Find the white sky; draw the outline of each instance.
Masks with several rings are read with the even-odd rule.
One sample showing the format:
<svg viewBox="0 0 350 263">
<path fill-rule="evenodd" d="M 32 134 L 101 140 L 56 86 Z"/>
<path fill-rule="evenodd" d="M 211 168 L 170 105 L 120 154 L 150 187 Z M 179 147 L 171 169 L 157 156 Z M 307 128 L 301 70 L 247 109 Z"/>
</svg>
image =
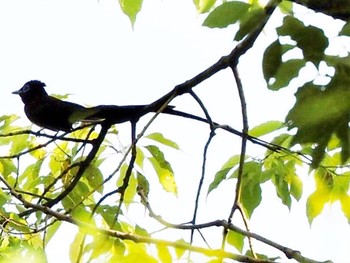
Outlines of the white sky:
<svg viewBox="0 0 350 263">
<path fill-rule="evenodd" d="M 147 1 L 137 19 L 134 32 L 131 28 L 128 18 L 122 14 L 116 0 L 69 0 L 54 1 L 50 0 L 5 0 L 0 2 L 0 77 L 1 115 L 14 113 L 23 117 L 25 124 L 29 123 L 24 116 L 22 103 L 19 98 L 11 94 L 29 80 L 38 79 L 45 82 L 49 93 L 63 94 L 71 93 L 70 100 L 88 105 L 105 104 L 136 104 L 149 103 L 169 91 L 176 85 L 194 76 L 215 62 L 233 48 L 233 29 L 214 30 L 201 27 L 201 17 L 197 16 L 192 1 Z M 275 190 L 266 186 L 264 206 L 257 210 L 251 222 L 251 230 L 282 244 L 301 251 L 306 256 L 319 260 L 331 259 L 335 262 L 343 262 L 350 257 L 348 246 L 350 239 L 348 223 L 340 214 L 338 206 L 327 207 L 323 215 L 315 219 L 310 229 L 305 214 L 305 198 L 299 203 L 294 203 L 290 213 L 275 197 Z M 157 211 L 170 221 L 181 222 L 177 214 L 180 208 L 190 213 L 192 206 L 186 207 L 189 198 L 184 193 L 192 193 L 199 177 L 202 149 L 209 132 L 200 124 L 171 118 L 161 117 L 150 131 L 159 131 L 178 142 L 182 150 L 174 155 L 178 164 L 175 168 L 179 187 L 179 200 L 161 192 L 161 203 L 156 197 L 151 202 Z M 240 72 L 247 95 L 250 126 L 274 119 L 282 120 L 294 101 L 293 88 L 276 93 L 267 91 L 262 80 L 260 60 L 264 49 L 269 43 L 273 30 L 267 29 L 258 41 L 259 45 L 241 59 Z M 195 88 L 207 106 L 214 120 L 227 123 L 238 129 L 241 125 L 239 104 L 231 72 L 224 71 Z M 239 141 L 220 132 L 213 145 L 209 156 L 208 185 L 215 173 L 230 155 L 239 153 Z M 220 193 L 233 186 L 229 184 L 210 196 L 201 206 L 207 210 L 201 212 L 203 221 L 226 218 L 234 197 L 220 197 Z M 64 262 L 68 260 L 62 248 L 57 251 L 57 244 L 64 247 L 73 239 L 65 232 L 68 242 L 58 243 L 61 236 L 48 247 L 49 262 Z M 177 108 L 199 114 L 198 106 L 186 95 L 172 102 Z M 122 144 L 128 145 L 129 131 L 125 128 L 121 135 Z M 263 149 L 259 149 L 258 155 L 264 153 Z M 171 211 L 166 211 L 166 207 L 172 207 Z M 308 179 L 310 188 L 313 183 Z"/>
</svg>

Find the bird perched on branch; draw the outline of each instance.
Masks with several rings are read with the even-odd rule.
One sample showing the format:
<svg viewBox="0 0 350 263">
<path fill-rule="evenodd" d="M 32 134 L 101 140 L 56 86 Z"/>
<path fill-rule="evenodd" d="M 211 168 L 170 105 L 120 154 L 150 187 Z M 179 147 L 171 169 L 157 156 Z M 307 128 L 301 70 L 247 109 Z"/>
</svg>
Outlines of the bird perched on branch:
<svg viewBox="0 0 350 263">
<path fill-rule="evenodd" d="M 95 107 L 87 108 L 81 105 L 72 102 L 64 101 L 48 95 L 44 88 L 46 86 L 43 82 L 36 80 L 28 81 L 19 91 L 14 91 L 13 94 L 18 94 L 21 98 L 25 106 L 24 105 L 25 114 L 31 122 L 41 127 L 56 131 L 63 131 L 68 132 L 72 130 L 73 123 L 80 121 L 105 121 L 111 124 L 120 123 L 128 121 L 136 121 L 146 113 L 158 111 L 160 109 L 153 107 L 147 107 L 150 105 L 130 105 L 126 106 L 106 105 L 100 105 Z M 173 106 L 167 106 L 163 111 L 171 114 Z"/>
</svg>

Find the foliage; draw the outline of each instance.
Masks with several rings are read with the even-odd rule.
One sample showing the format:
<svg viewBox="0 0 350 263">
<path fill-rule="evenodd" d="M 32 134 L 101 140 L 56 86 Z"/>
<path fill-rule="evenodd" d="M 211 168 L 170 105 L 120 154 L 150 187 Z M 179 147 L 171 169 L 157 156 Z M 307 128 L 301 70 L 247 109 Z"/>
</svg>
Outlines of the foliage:
<svg viewBox="0 0 350 263">
<path fill-rule="evenodd" d="M 236 33 L 233 40 L 238 44 L 229 55 L 225 56 L 214 65 L 185 83 L 178 85 L 173 91 L 156 101 L 161 105 L 184 93 L 191 93 L 193 87 L 223 69 L 231 68 L 241 100 L 243 121 L 243 133 L 231 127 L 215 123 L 207 113 L 206 119 L 193 118 L 210 124 L 210 137 L 204 150 L 202 172 L 198 188 L 192 187 L 199 197 L 203 191 L 209 195 L 219 191 L 224 184 L 234 181 L 235 198 L 230 215 L 225 221 L 220 219 L 199 224 L 196 220 L 199 200 L 189 201 L 195 204 L 191 222 L 177 224 L 169 222 L 153 211 L 153 204 L 149 200 L 153 188 L 159 186 L 170 195 L 178 196 L 176 175 L 167 153 L 180 151 L 178 144 L 160 133 L 136 136 L 128 149 L 117 149 L 118 133 L 115 127 L 106 126 L 79 128 L 69 134 L 51 135 L 45 132 L 31 132 L 28 127 L 20 127 L 16 125 L 17 116 L 11 115 L 0 117 L 0 144 L 3 153 L 0 159 L 0 205 L 2 231 L 0 246 L 1 253 L 0 260 L 6 262 L 15 254 L 35 262 L 46 262 L 44 251 L 46 244 L 59 230 L 63 221 L 77 226 L 79 230 L 71 246 L 70 259 L 74 262 L 103 259 L 107 262 L 171 262 L 192 257 L 192 251 L 202 255 L 207 261 L 216 262 L 227 259 L 243 262 L 274 262 L 281 256 L 301 262 L 317 262 L 305 257 L 299 252 L 276 243 L 250 231 L 248 221 L 261 204 L 264 184 L 272 185 L 281 204 L 292 210 L 292 202 L 300 200 L 304 192 L 302 179 L 298 173 L 300 167 L 307 167 L 315 180 L 315 191 L 308 196 L 306 214 L 310 223 L 320 214 L 326 204 L 338 201 L 345 216 L 350 223 L 350 173 L 349 168 L 350 146 L 350 77 L 349 51 L 342 55 L 327 52 L 332 41 L 318 25 L 306 25 L 297 15 L 298 4 L 332 15 L 338 10 L 349 10 L 348 1 L 328 6 L 322 1 L 319 5 L 314 1 L 271 1 L 264 7 L 257 1 L 235 1 L 195 0 L 196 10 L 205 16 L 203 25 L 210 28 L 235 27 Z M 321 76 L 327 67 L 326 80 L 319 82 L 317 77 L 300 83 L 295 94 L 296 102 L 286 117 L 285 122 L 270 121 L 248 130 L 244 103 L 244 86 L 237 74 L 239 59 L 248 50 L 254 47 L 255 41 L 271 17 L 276 15 L 283 16 L 282 24 L 273 28 L 277 38 L 265 49 L 262 64 L 262 69 L 267 88 L 276 92 L 290 88 L 293 81 L 303 81 L 301 71 L 311 67 Z M 201 184 L 206 175 L 207 148 L 219 128 L 234 136 L 241 136 L 242 147 L 233 153 L 216 173 L 207 190 Z M 165 239 L 160 239 L 150 225 L 146 224 L 131 212 L 133 204 L 138 204 L 149 213 L 148 219 L 156 222 L 159 228 L 191 232 L 191 239 L 174 239 L 167 234 Z M 193 239 L 194 232 L 208 228 L 213 232 L 218 226 L 222 234 L 222 247 L 212 248 L 197 246 Z M 142 9 L 142 1 L 119 1 L 121 8 L 134 26 L 137 13 Z M 280 251 L 275 254 L 265 256 L 255 252 L 250 243 L 254 238 Z M 247 153 L 247 143 L 254 143 L 266 148 L 265 154 L 261 159 Z M 237 227 L 233 219 L 235 212 L 242 216 L 245 230 Z M 338 34 L 338 38 L 350 36 L 349 21 Z M 342 19 L 347 13 L 341 12 L 333 17 Z M 205 112 L 205 105 L 199 103 Z M 154 174 L 158 180 L 152 180 Z"/>
</svg>

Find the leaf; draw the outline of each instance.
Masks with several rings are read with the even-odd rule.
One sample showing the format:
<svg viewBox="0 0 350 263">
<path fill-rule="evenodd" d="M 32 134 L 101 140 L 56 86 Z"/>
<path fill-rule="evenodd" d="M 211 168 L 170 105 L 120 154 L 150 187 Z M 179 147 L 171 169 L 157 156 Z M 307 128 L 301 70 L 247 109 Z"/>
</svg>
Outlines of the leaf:
<svg viewBox="0 0 350 263">
<path fill-rule="evenodd" d="M 311 194 L 307 200 L 306 207 L 306 211 L 309 223 L 311 225 L 314 218 L 318 216 L 322 211 L 324 207 L 324 206 L 329 200 L 328 196 L 329 192 L 328 192 L 323 189 L 324 190 L 317 190 L 313 193 Z"/>
<path fill-rule="evenodd" d="M 151 163 L 152 164 L 155 171 L 158 176 L 159 181 L 165 191 L 172 193 L 174 193 L 176 196 L 177 194 L 177 188 L 173 172 L 165 168 L 162 168 L 159 163 L 155 158 L 151 157 L 149 158 L 148 158 Z"/>
<path fill-rule="evenodd" d="M 321 168 L 317 168 L 314 175 L 316 185 L 316 189 L 308 198 L 306 204 L 306 212 L 310 226 L 313 220 L 313 219 L 319 215 L 322 211 L 326 203 L 331 201 L 331 193 L 333 189 L 334 185 L 334 180 L 333 175 L 326 170 Z"/>
<path fill-rule="evenodd" d="M 18 135 L 11 137 L 11 145 L 10 154 L 12 155 L 20 153 L 21 151 L 25 149 L 30 145 L 29 134 L 20 134 L 22 135 Z"/>
<path fill-rule="evenodd" d="M 145 156 L 141 148 L 140 147 L 136 147 L 136 151 L 137 151 L 135 163 L 137 164 L 139 168 L 143 169 L 143 167 Z"/>
<path fill-rule="evenodd" d="M 340 201 L 341 207 L 344 214 L 348 221 L 349 224 L 350 222 L 350 196 L 346 194 L 345 194 L 341 196 Z"/>
<path fill-rule="evenodd" d="M 298 176 L 294 175 L 293 175 L 291 179 L 290 186 L 290 193 L 292 194 L 295 199 L 299 201 L 302 195 L 303 189 L 303 185 L 302 181 Z"/>
<path fill-rule="evenodd" d="M 91 250 L 91 253 L 89 261 L 90 262 L 93 260 L 91 259 L 95 259 L 111 251 L 113 247 L 114 242 L 113 238 L 110 237 L 105 235 L 100 234 L 94 235 L 93 240 L 87 247 L 90 249 L 86 249 L 87 251 Z"/>
<path fill-rule="evenodd" d="M 341 35 L 350 36 L 350 22 L 348 21 L 349 22 L 345 23 L 343 27 L 339 33 L 339 35 Z"/>
<path fill-rule="evenodd" d="M 244 164 L 243 170 L 243 174 L 241 180 L 241 192 L 240 201 L 243 207 L 247 213 L 248 218 L 250 218 L 252 214 L 256 207 L 260 204 L 262 199 L 260 183 L 262 171 L 262 165 L 259 163 L 251 161 Z"/>
<path fill-rule="evenodd" d="M 290 129 L 297 128 L 297 132 L 293 139 L 292 144 L 316 143 L 317 145 L 312 154 L 313 158 L 312 167 L 317 167 L 323 159 L 326 147 L 331 138 L 333 133 L 337 134 L 342 143 L 343 148 L 342 153 L 342 159 L 344 163 L 350 155 L 350 147 L 349 143 L 350 137 L 348 125 L 350 118 L 349 114 L 350 110 L 350 91 L 349 87 L 350 83 L 345 77 L 338 81 L 336 76 L 327 86 L 322 88 L 311 83 L 307 83 L 299 89 L 296 94 L 296 103 L 287 115 L 286 120 Z"/>
<path fill-rule="evenodd" d="M 136 194 L 137 182 L 137 178 L 136 180 L 134 172 L 131 172 L 130 179 L 129 177 L 128 185 L 125 191 L 124 195 L 125 205 L 128 207 L 132 202 L 133 201 Z M 117 181 L 117 187 L 123 185 L 126 174 L 128 169 L 128 165 L 124 164 L 123 164 L 120 170 L 120 175 Z"/>
<path fill-rule="evenodd" d="M 277 130 L 284 126 L 284 123 L 280 121 L 268 121 L 253 128 L 249 131 L 249 135 L 256 137 L 259 137 L 268 134 Z"/>
<path fill-rule="evenodd" d="M 229 230 L 227 237 L 227 242 L 231 245 L 235 247 L 238 251 L 242 253 L 243 248 L 244 244 L 244 240 L 245 236 L 241 234 L 234 231 Z"/>
<path fill-rule="evenodd" d="M 198 12 L 201 14 L 208 12 L 213 6 L 216 2 L 216 0 L 194 0 L 194 3 Z"/>
<path fill-rule="evenodd" d="M 175 250 L 176 256 L 178 259 L 182 257 L 186 251 L 184 248 L 175 246 Z M 181 245 L 185 247 L 190 245 L 184 240 L 182 239 L 178 240 L 177 239 L 176 243 Z"/>
<path fill-rule="evenodd" d="M 122 10 L 124 14 L 126 14 L 129 18 L 132 25 L 133 27 L 135 22 L 137 14 L 138 14 L 142 7 L 143 0 L 119 0 L 119 3 Z"/>
<path fill-rule="evenodd" d="M 255 28 L 258 24 L 262 22 L 266 15 L 265 10 L 258 5 L 255 5 L 254 8 L 250 8 L 248 13 L 243 16 L 240 20 L 240 27 L 234 38 L 237 42 L 241 40 Z"/>
<path fill-rule="evenodd" d="M 269 84 L 268 88 L 275 91 L 288 86 L 292 79 L 293 79 L 298 76 L 299 73 L 301 69 L 305 66 L 306 62 L 305 60 L 301 59 L 291 59 L 281 64 L 277 71 L 276 75 L 274 77 L 275 81 L 271 83 L 269 81 L 268 86 Z"/>
<path fill-rule="evenodd" d="M 159 181 L 163 187 L 164 190 L 172 193 L 177 194 L 177 188 L 172 168 L 170 164 L 165 158 L 163 153 L 157 146 L 151 145 L 144 147 L 151 153 L 152 157 L 147 158 L 151 163 L 152 164 L 155 171 L 158 176 Z"/>
<path fill-rule="evenodd" d="M 325 50 L 328 46 L 328 40 L 323 31 L 317 27 L 311 26 L 306 26 L 299 20 L 292 16 L 286 16 L 283 21 L 283 25 L 276 30 L 280 36 L 289 36 L 297 42 L 297 46 L 302 50 L 305 60 L 313 62 L 316 66 L 323 59 Z"/>
<path fill-rule="evenodd" d="M 268 83 L 270 82 L 270 78 L 274 77 L 277 72 L 277 71 L 282 63 L 282 47 L 279 41 L 277 40 L 272 43 L 265 50 L 263 57 L 262 66 L 263 64 L 263 74 L 266 81 Z"/>
<path fill-rule="evenodd" d="M 178 145 L 173 141 L 164 137 L 163 134 L 159 133 L 154 133 L 147 135 L 146 138 L 153 140 L 161 144 L 168 146 L 177 150 L 179 150 L 180 149 Z"/>
<path fill-rule="evenodd" d="M 62 221 L 57 221 L 52 224 L 53 225 L 48 226 L 45 237 L 45 242 L 48 243 L 49 243 L 49 242 L 56 233 L 58 229 L 59 229 L 62 224 Z"/>
<path fill-rule="evenodd" d="M 158 256 L 160 260 L 160 262 L 165 263 L 172 263 L 172 257 L 167 246 L 159 244 L 157 244 Z"/>
<path fill-rule="evenodd" d="M 235 155 L 229 158 L 229 159 L 221 168 L 215 175 L 215 177 L 213 181 L 209 186 L 208 190 L 207 195 L 213 190 L 217 188 L 223 180 L 225 180 L 229 171 L 239 163 L 240 159 L 240 155 Z"/>
<path fill-rule="evenodd" d="M 150 189 L 148 180 L 147 179 L 144 175 L 138 172 L 137 173 L 137 191 L 142 191 L 145 196 L 148 197 Z"/>
<path fill-rule="evenodd" d="M 24 172 L 20 177 L 20 181 L 25 181 L 25 183 L 23 186 L 23 190 L 28 190 L 26 189 L 33 191 L 33 188 L 35 188 L 38 186 L 33 184 L 33 183 L 39 176 L 40 171 L 43 163 L 43 160 L 39 160 L 35 163 L 27 166 L 27 167 Z"/>
<path fill-rule="evenodd" d="M 236 1 L 232 1 L 230 2 L 226 2 L 214 9 L 208 16 L 205 20 L 203 24 L 203 25 L 208 27 L 211 28 L 224 28 L 230 25 L 235 23 L 246 14 L 250 6 L 250 5 L 242 2 Z"/>
<path fill-rule="evenodd" d="M 79 254 L 81 248 L 81 244 L 82 244 L 84 240 L 85 234 L 80 231 L 76 234 L 76 235 L 73 241 L 70 246 L 69 256 L 71 262 L 78 262 Z"/>
<path fill-rule="evenodd" d="M 246 212 L 247 212 L 248 218 L 252 218 L 251 217 L 256 207 L 257 208 L 261 202 L 262 198 L 261 193 L 262 193 L 260 185 L 258 182 L 252 182 L 248 185 L 247 181 L 242 187 L 241 202 Z"/>
<path fill-rule="evenodd" d="M 90 164 L 86 169 L 84 173 L 84 177 L 87 179 L 89 185 L 92 189 L 96 190 L 100 193 L 104 192 L 103 191 L 103 175 L 99 168 L 94 165 Z"/>
</svg>

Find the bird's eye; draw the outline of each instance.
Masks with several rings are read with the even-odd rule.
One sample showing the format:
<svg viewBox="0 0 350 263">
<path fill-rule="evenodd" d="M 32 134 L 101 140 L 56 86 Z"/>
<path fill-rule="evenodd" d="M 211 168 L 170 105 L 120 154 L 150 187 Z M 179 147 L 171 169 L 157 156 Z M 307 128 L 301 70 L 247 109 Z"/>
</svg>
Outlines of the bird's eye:
<svg viewBox="0 0 350 263">
<path fill-rule="evenodd" d="M 21 89 L 22 93 L 24 93 L 28 92 L 30 88 L 29 85 L 24 85 Z"/>
</svg>

